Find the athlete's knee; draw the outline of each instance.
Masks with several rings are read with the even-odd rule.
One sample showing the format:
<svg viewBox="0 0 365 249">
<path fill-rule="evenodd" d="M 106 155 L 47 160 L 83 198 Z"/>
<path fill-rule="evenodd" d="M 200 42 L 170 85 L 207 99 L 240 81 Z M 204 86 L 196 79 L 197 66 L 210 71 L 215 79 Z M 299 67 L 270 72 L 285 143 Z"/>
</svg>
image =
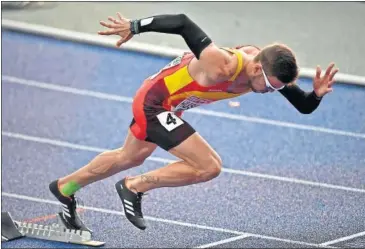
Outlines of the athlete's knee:
<svg viewBox="0 0 365 249">
<path fill-rule="evenodd" d="M 219 176 L 221 172 L 222 168 L 222 161 L 219 155 L 210 155 L 207 157 L 200 163 L 204 164 L 200 166 L 200 170 L 198 170 L 198 177 L 202 182 L 211 180 Z"/>
</svg>

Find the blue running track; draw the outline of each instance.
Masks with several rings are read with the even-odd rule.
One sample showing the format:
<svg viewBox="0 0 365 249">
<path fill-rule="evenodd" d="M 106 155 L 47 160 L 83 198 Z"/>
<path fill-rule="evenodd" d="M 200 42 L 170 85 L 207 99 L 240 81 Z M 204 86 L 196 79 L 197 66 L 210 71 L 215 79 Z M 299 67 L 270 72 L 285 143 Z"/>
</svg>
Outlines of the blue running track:
<svg viewBox="0 0 365 249">
<path fill-rule="evenodd" d="M 232 108 L 224 101 L 187 112 L 183 116 L 221 155 L 225 169 L 219 177 L 206 183 L 178 188 L 165 188 L 152 191 L 144 200 L 143 210 L 148 219 L 148 230 L 140 231 L 126 220 L 113 184 L 124 176 L 137 174 L 163 166 L 167 161 L 176 159 L 159 148 L 142 167 L 131 169 L 82 189 L 79 194 L 87 209 L 83 212 L 85 222 L 94 230 L 94 239 L 106 241 L 106 247 L 180 247 L 195 247 L 202 246 L 239 248 L 246 247 L 310 247 L 324 243 L 336 247 L 359 245 L 365 241 L 365 88 L 338 83 L 312 115 L 301 115 L 279 93 L 246 95 L 236 99 L 242 104 L 237 108 Z M 9 211 L 16 220 L 29 220 L 54 214 L 60 210 L 47 188 L 50 181 L 70 173 L 79 168 L 105 149 L 112 149 L 122 145 L 131 119 L 131 101 L 142 80 L 168 63 L 169 59 L 133 52 L 98 47 L 7 31 L 2 31 L 2 211 Z M 22 239 L 2 245 L 6 247 L 81 247 L 75 245 L 28 239 Z M 311 80 L 301 78 L 298 83 L 307 90 L 311 89 Z M 336 239 L 353 235 L 354 239 L 348 238 L 341 242 Z M 52 217 L 40 223 L 56 222 Z"/>
</svg>

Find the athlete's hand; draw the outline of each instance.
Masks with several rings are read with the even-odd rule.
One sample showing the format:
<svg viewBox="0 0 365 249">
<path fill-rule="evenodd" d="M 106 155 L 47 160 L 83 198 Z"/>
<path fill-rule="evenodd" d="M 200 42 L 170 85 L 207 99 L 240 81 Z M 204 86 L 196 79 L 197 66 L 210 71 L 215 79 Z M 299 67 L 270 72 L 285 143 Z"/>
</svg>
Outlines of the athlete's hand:
<svg viewBox="0 0 365 249">
<path fill-rule="evenodd" d="M 322 97 L 328 93 L 332 92 L 333 90 L 332 85 L 334 84 L 335 80 L 333 79 L 335 75 L 339 70 L 338 68 L 337 68 L 333 70 L 333 69 L 335 65 L 334 63 L 331 63 L 328 67 L 322 78 L 321 75 L 321 68 L 317 65 L 316 74 L 313 80 L 313 86 L 315 94 L 319 97 Z"/>
<path fill-rule="evenodd" d="M 120 12 L 117 13 L 118 19 L 112 18 L 114 17 L 109 16 L 108 19 L 111 23 L 103 22 L 105 21 L 100 21 L 100 24 L 108 29 L 104 31 L 99 31 L 98 34 L 103 35 L 119 35 L 121 38 L 117 41 L 116 46 L 119 47 L 124 43 L 131 39 L 133 35 L 130 30 L 130 20 L 121 16 Z"/>
</svg>

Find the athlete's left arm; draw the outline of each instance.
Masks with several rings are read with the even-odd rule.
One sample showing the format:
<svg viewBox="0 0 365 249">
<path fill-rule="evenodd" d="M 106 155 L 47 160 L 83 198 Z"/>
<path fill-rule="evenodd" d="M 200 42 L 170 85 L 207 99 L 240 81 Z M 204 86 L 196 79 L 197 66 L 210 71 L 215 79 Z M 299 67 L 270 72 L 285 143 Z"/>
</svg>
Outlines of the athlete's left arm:
<svg viewBox="0 0 365 249">
<path fill-rule="evenodd" d="M 338 71 L 338 69 L 333 69 L 335 64 L 331 63 L 327 69 L 325 75 L 321 78 L 321 67 L 317 66 L 316 74 L 313 80 L 313 92 L 306 92 L 301 89 L 298 85 L 292 84 L 288 85 L 279 91 L 299 112 L 305 114 L 309 114 L 313 112 L 319 105 L 324 95 L 333 91 L 332 85 L 334 84 L 335 80 L 333 79 L 335 75 Z"/>
<path fill-rule="evenodd" d="M 309 114 L 313 112 L 319 105 L 322 99 L 322 97 L 318 97 L 315 93 L 314 91 L 310 92 L 306 92 L 301 89 L 298 85 L 294 84 L 285 87 L 281 90 L 278 91 L 302 114 Z"/>
</svg>

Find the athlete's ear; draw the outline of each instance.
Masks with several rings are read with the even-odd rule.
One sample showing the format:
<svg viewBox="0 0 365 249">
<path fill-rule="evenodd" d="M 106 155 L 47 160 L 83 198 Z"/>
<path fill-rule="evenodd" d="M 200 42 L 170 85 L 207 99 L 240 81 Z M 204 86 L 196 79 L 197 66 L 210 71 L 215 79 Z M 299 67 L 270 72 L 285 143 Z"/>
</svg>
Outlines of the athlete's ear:
<svg viewBox="0 0 365 249">
<path fill-rule="evenodd" d="M 257 62 L 257 63 L 255 62 L 252 67 L 252 72 L 253 76 L 258 76 L 262 74 L 262 72 L 261 67 L 262 69 L 261 63 Z"/>
</svg>

